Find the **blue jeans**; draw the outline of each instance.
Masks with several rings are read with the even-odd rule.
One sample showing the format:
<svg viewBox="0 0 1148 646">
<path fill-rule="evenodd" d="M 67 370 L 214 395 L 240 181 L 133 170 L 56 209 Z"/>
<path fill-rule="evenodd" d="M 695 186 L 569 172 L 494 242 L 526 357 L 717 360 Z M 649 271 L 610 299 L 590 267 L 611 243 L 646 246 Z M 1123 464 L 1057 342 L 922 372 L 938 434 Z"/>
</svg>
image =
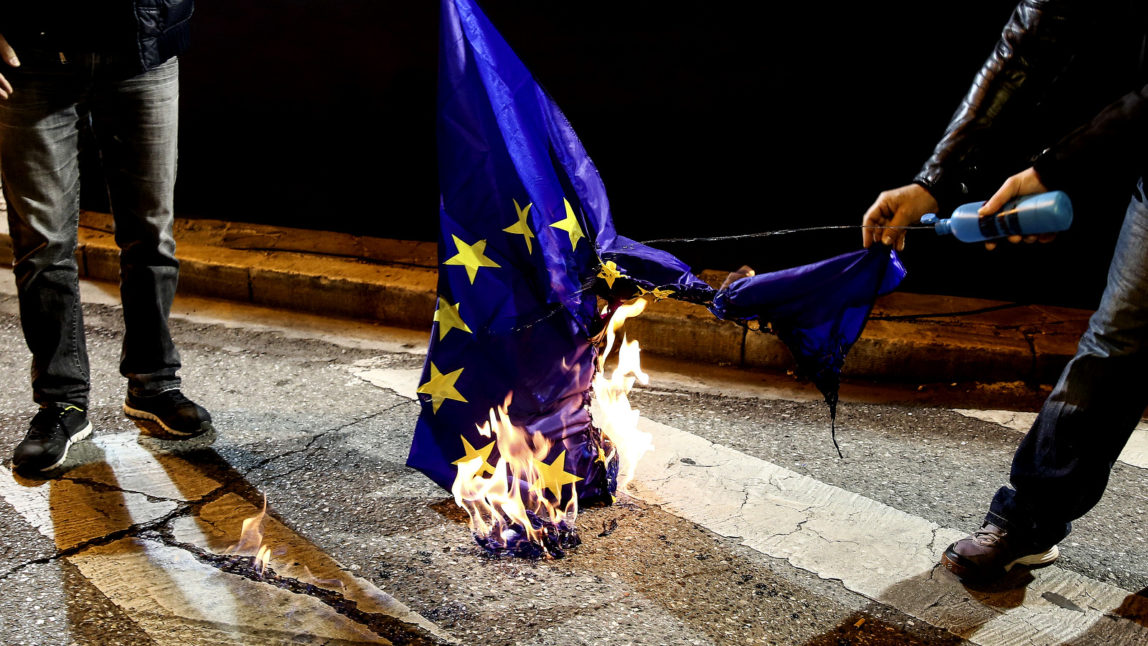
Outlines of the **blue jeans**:
<svg viewBox="0 0 1148 646">
<path fill-rule="evenodd" d="M 82 128 L 90 125 L 97 143 L 115 222 L 115 240 L 120 249 L 120 288 L 125 327 L 120 366 L 131 393 L 144 396 L 179 387 L 180 359 L 170 337 L 167 321 L 179 274 L 172 233 L 178 114 L 178 61 L 174 58 L 144 74 L 125 79 L 111 73 L 114 61 L 97 54 L 62 56 L 56 52 L 19 51 L 22 67 L 4 69 L 15 91 L 7 101 L 0 100 L 0 173 L 7 205 L 22 329 L 32 356 L 31 375 L 34 399 L 40 403 L 69 402 L 86 408 L 89 390 L 89 369 L 79 295 L 76 253 L 80 192 L 79 148 Z"/>
<path fill-rule="evenodd" d="M 1130 201 L 1109 269 L 1106 290 L 1073 357 L 1014 456 L 1010 478 L 1013 488 L 1003 487 L 995 495 L 986 520 L 1031 540 L 1037 548 L 1051 547 L 1069 534 L 1072 521 L 1084 515 L 1099 501 L 1107 485 L 1110 471 L 1148 404 L 1148 212 L 1142 179 L 1135 196 Z"/>
</svg>

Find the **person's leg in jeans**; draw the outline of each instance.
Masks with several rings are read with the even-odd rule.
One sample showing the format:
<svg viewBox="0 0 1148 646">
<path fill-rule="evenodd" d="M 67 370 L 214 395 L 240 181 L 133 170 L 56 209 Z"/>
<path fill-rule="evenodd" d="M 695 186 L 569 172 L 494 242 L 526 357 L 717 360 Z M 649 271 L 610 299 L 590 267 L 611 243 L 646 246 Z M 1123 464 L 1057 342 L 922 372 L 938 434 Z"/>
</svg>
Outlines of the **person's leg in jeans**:
<svg viewBox="0 0 1148 646">
<path fill-rule="evenodd" d="M 1071 523 L 1095 506 L 1105 490 L 1112 467 L 1148 404 L 1148 252 L 1148 208 L 1140 189 L 1129 205 L 1109 270 L 1107 285 L 1102 300 L 1079 344 L 1077 350 L 1014 457 L 1010 479 L 1014 488 L 1002 487 L 995 496 L 986 520 L 1027 537 L 1038 546 L 1052 546 L 1069 534 Z"/>
<path fill-rule="evenodd" d="M 38 403 L 66 402 L 86 408 L 89 389 L 89 372 L 79 295 L 76 253 L 80 187 L 78 152 L 80 124 L 86 117 L 78 106 L 84 85 L 73 68 L 64 65 L 36 64 L 29 55 L 24 66 L 8 72 L 15 91 L 9 99 L 0 102 L 0 164 L 14 254 L 14 275 L 16 280 L 22 328 L 32 356 L 31 376 L 34 400 Z"/>
<path fill-rule="evenodd" d="M 947 547 L 942 556 L 942 565 L 965 580 L 998 578 L 1016 564 L 1036 566 L 1052 563 L 1060 553 L 1056 545 L 1069 533 L 1072 521 L 1085 514 L 1102 498 L 1113 465 L 1148 404 L 1148 253 L 1148 210 L 1141 188 L 1128 207 L 1110 267 L 1106 290 L 1073 357 L 1014 456 L 1010 478 L 1013 487 L 1001 487 L 995 495 L 980 531 Z"/>
<path fill-rule="evenodd" d="M 98 78 L 92 94 L 92 126 L 98 142 L 116 228 L 116 240 L 120 250 L 120 286 L 125 324 L 120 370 L 129 382 L 123 410 L 129 416 L 157 421 L 168 433 L 184 436 L 196 436 L 212 429 L 210 413 L 180 393 L 180 358 L 171 337 L 168 319 L 177 284 L 179 264 L 176 258 L 173 234 L 173 202 L 176 173 L 179 87 L 177 59 L 173 58 L 146 73 L 124 80 Z"/>
<path fill-rule="evenodd" d="M 53 469 L 65 461 L 70 445 L 90 434 L 92 427 L 86 416 L 89 392 L 89 371 L 79 294 L 76 252 L 79 203 L 79 132 L 87 117 L 81 106 L 85 85 L 82 69 L 61 63 L 58 58 L 24 51 L 24 66 L 7 72 L 15 92 L 6 100 L 0 101 L 0 170 L 8 211 L 21 323 L 32 357 L 31 372 L 33 399 L 42 406 L 33 418 L 25 437 L 14 449 L 12 463 L 21 472 L 39 472 Z"/>
<path fill-rule="evenodd" d="M 120 288 L 125 324 L 120 370 L 128 380 L 129 391 L 143 397 L 178 388 L 180 360 L 168 329 L 168 317 L 176 288 L 179 264 L 175 257 L 175 242 L 172 234 L 174 189 L 176 170 L 178 115 L 178 61 L 174 58 L 159 67 L 126 80 L 99 81 L 92 95 L 92 124 L 108 186 L 109 200 L 115 223 L 115 238 L 120 250 Z"/>
</svg>

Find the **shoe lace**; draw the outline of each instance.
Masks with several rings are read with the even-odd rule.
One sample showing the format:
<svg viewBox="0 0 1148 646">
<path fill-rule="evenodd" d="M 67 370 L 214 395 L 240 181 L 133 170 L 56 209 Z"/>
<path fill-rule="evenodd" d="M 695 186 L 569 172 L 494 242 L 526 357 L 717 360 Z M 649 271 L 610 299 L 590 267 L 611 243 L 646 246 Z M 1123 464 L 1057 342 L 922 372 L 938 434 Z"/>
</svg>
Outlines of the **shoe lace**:
<svg viewBox="0 0 1148 646">
<path fill-rule="evenodd" d="M 58 430 L 64 428 L 62 417 L 69 409 L 82 410 L 74 406 L 61 407 L 53 406 L 45 406 L 33 418 L 25 439 L 36 440 L 47 440 L 55 436 Z"/>
<path fill-rule="evenodd" d="M 986 528 L 983 528 L 973 533 L 973 539 L 979 544 L 989 546 L 994 545 L 1001 540 L 1004 536 L 996 530 L 990 530 Z"/>
<path fill-rule="evenodd" d="M 181 390 L 176 389 L 163 392 L 160 396 L 167 401 L 168 404 L 177 408 L 191 403 L 191 400 L 184 395 Z"/>
</svg>

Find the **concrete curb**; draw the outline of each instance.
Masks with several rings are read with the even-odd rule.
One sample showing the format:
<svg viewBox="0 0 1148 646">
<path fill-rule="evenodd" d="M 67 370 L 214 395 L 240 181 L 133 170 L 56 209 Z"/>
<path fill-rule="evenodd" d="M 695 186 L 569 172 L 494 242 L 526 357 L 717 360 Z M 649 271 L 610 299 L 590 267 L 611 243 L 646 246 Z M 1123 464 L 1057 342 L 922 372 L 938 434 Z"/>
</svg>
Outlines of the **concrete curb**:
<svg viewBox="0 0 1148 646">
<path fill-rule="evenodd" d="M 436 302 L 437 254 L 434 243 L 389 240 L 336 233 L 206 220 L 178 220 L 176 224 L 177 254 L 182 264 L 179 292 L 338 317 L 347 317 L 418 329 L 430 327 Z M 867 328 L 852 350 L 845 365 L 845 377 L 915 383 L 998 382 L 1053 383 L 1071 356 L 1091 312 L 1066 308 L 1020 305 L 976 299 L 896 293 L 879 299 Z M 750 331 L 732 322 L 716 320 L 704 307 L 668 300 L 652 304 L 642 316 L 628 324 L 629 335 L 640 340 L 644 352 L 683 360 L 770 370 L 791 370 L 794 364 L 786 347 L 772 335 Z M 110 215 L 84 212 L 77 257 L 83 278 L 118 282 L 118 254 Z M 0 264 L 12 265 L 12 248 L 6 225 L 0 224 Z M 702 272 L 706 280 L 721 280 L 718 272 Z"/>
</svg>

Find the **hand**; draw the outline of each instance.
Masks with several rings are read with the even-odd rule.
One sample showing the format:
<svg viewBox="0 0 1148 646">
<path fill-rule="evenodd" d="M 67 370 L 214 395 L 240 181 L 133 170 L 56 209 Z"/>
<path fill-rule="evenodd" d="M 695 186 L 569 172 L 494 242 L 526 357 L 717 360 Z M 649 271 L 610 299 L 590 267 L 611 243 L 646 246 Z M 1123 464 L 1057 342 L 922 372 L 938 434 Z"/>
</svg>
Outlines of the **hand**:
<svg viewBox="0 0 1148 646">
<path fill-rule="evenodd" d="M 726 277 L 719 290 L 723 290 L 740 280 L 755 275 L 755 271 L 750 266 L 743 266 L 735 272 L 732 272 Z"/>
<path fill-rule="evenodd" d="M 876 241 L 893 247 L 898 251 L 903 250 L 905 242 L 905 229 L 888 227 L 903 227 L 918 223 L 923 215 L 938 210 L 938 205 L 934 197 L 924 188 L 917 184 L 911 184 L 902 187 L 882 192 L 863 217 L 863 246 L 867 248 Z"/>
<path fill-rule="evenodd" d="M 15 52 L 1 33 L 0 36 L 0 58 L 7 64 L 13 67 L 17 67 L 21 64 Z M 11 84 L 1 72 L 0 74 L 0 99 L 7 99 L 13 91 Z"/>
<path fill-rule="evenodd" d="M 993 196 L 977 211 L 981 217 L 993 215 L 1010 200 L 1020 196 L 1029 195 L 1048 191 L 1034 169 L 1031 167 L 1007 179 Z M 1016 235 L 1007 237 L 1009 242 L 1018 243 L 1049 242 L 1055 238 L 1055 233 L 1024 236 Z M 997 242 L 985 242 L 986 249 L 991 250 L 997 246 Z"/>
</svg>

